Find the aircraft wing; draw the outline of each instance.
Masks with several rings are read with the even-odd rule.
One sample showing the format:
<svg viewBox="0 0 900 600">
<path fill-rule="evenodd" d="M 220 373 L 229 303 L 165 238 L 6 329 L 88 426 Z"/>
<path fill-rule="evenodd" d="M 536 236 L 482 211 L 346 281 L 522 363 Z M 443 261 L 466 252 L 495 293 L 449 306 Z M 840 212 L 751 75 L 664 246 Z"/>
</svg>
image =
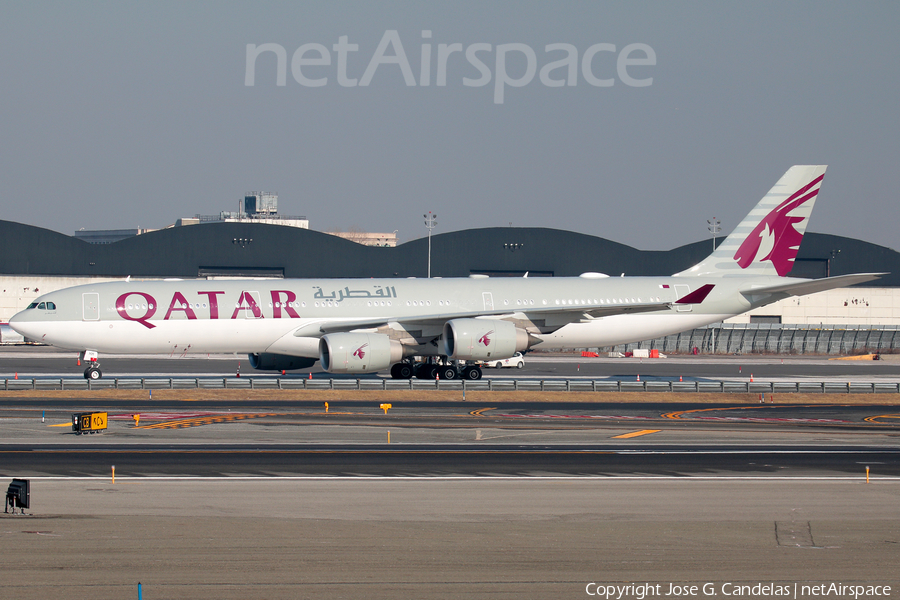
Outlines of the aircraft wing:
<svg viewBox="0 0 900 600">
<path fill-rule="evenodd" d="M 789 296 L 800 296 L 837 288 L 845 287 L 874 280 L 886 275 L 888 273 L 866 273 L 862 274 L 851 274 L 812 280 L 798 280 L 766 286 L 756 287 L 749 287 L 740 291 L 745 296 L 753 296 L 783 293 Z"/>
<path fill-rule="evenodd" d="M 676 304 L 687 304 L 700 303 L 712 289 L 713 285 L 706 285 L 674 302 L 657 302 L 551 306 L 536 307 L 531 309 L 484 311 L 475 317 L 497 317 L 523 315 L 527 318 L 543 318 L 548 315 L 561 316 L 569 315 L 561 322 L 571 322 L 587 319 L 618 315 L 651 312 L 669 309 Z M 362 329 L 374 329 L 396 323 L 413 328 L 442 327 L 445 322 L 457 318 L 474 318 L 471 312 L 463 313 L 444 313 L 401 318 L 395 317 L 386 317 L 374 319 L 324 320 L 305 325 L 294 332 L 295 337 L 317 337 L 330 333 L 346 332 Z"/>
</svg>

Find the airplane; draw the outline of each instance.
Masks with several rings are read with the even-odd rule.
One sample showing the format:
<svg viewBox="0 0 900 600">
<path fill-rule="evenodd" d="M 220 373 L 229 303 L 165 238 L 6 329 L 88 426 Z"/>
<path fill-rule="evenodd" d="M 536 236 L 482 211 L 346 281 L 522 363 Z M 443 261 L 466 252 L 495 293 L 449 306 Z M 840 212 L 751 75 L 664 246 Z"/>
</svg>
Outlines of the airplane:
<svg viewBox="0 0 900 600">
<path fill-rule="evenodd" d="M 82 285 L 44 294 L 10 319 L 9 326 L 30 340 L 77 351 L 88 364 L 84 378 L 101 378 L 99 354 L 247 353 L 255 369 L 279 371 L 308 368 L 318 360 L 326 372 L 338 374 L 372 373 L 389 368 L 393 378 L 480 379 L 479 362 L 506 358 L 534 348 L 604 347 L 660 337 L 717 322 L 783 299 L 874 280 L 884 273 L 864 273 L 814 279 L 786 278 L 791 271 L 827 166 L 792 166 L 725 240 L 699 264 L 668 277 L 611 277 L 597 272 L 562 278 L 491 278 L 477 274 L 467 278 L 220 280 L 132 280 Z"/>
</svg>

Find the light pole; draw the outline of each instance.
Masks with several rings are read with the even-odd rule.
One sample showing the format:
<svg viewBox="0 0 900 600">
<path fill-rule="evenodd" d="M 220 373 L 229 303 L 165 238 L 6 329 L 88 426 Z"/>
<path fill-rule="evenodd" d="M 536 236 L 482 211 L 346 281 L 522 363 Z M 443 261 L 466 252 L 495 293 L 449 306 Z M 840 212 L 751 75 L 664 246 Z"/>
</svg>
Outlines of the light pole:
<svg viewBox="0 0 900 600">
<path fill-rule="evenodd" d="M 831 277 L 831 269 L 833 261 L 835 260 L 837 256 L 841 251 L 840 249 L 834 249 L 830 251 L 830 258 L 826 262 L 826 277 Z"/>
<path fill-rule="evenodd" d="M 426 228 L 428 229 L 428 255 L 427 278 L 431 278 L 431 238 L 432 230 L 436 227 L 437 223 L 436 218 L 438 216 L 430 211 L 424 215 Z"/>
<path fill-rule="evenodd" d="M 708 229 L 713 235 L 713 252 L 716 248 L 716 238 L 721 229 L 721 223 L 715 216 L 711 220 L 707 220 L 708 225 Z"/>
<path fill-rule="evenodd" d="M 708 226 L 708 230 L 713 234 L 713 253 L 716 249 L 716 238 L 721 229 L 721 222 L 715 217 L 707 220 Z M 711 347 L 712 354 L 715 354 L 716 328 L 712 328 Z"/>
</svg>

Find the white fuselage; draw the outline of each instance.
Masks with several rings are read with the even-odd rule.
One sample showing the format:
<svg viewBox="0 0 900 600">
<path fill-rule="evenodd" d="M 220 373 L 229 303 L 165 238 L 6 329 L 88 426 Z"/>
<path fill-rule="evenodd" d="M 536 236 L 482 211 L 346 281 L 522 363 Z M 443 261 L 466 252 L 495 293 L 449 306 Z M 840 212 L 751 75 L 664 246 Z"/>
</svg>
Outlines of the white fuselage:
<svg viewBox="0 0 900 600">
<path fill-rule="evenodd" d="M 45 307 L 24 310 L 12 318 L 9 324 L 30 339 L 65 348 L 111 353 L 250 353 L 269 352 L 317 358 L 318 339 L 327 328 L 344 325 L 344 330 L 374 330 L 381 324 L 401 324 L 414 338 L 440 334 L 442 323 L 453 318 L 526 318 L 541 325 L 540 348 L 605 346 L 653 338 L 720 321 L 753 307 L 735 290 L 748 283 L 745 279 L 681 279 L 668 277 L 628 278 L 476 278 L 454 279 L 201 280 L 113 282 L 75 287 L 44 295 L 35 304 Z M 656 302 L 671 303 L 708 282 L 716 286 L 702 304 L 661 306 L 659 310 L 640 314 L 619 314 L 592 319 L 583 316 L 584 311 L 600 307 L 627 307 Z"/>
</svg>

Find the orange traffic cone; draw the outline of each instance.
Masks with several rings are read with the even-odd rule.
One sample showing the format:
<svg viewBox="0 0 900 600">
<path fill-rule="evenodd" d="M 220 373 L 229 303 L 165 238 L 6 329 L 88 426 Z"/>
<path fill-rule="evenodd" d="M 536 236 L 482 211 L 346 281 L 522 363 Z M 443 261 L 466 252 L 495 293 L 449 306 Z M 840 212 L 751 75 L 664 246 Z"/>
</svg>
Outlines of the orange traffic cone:
<svg viewBox="0 0 900 600">
<path fill-rule="evenodd" d="M 18 375 L 16 371 L 15 376 L 16 381 L 18 379 Z"/>
<path fill-rule="evenodd" d="M 683 382 L 683 380 L 682 376 L 679 376 L 679 382 Z"/>
<path fill-rule="evenodd" d="M 753 382 L 753 375 L 751 372 L 750 378 L 750 382 Z"/>
<path fill-rule="evenodd" d="M 640 380 L 640 376 L 638 373 L 637 378 L 638 383 Z"/>
</svg>

